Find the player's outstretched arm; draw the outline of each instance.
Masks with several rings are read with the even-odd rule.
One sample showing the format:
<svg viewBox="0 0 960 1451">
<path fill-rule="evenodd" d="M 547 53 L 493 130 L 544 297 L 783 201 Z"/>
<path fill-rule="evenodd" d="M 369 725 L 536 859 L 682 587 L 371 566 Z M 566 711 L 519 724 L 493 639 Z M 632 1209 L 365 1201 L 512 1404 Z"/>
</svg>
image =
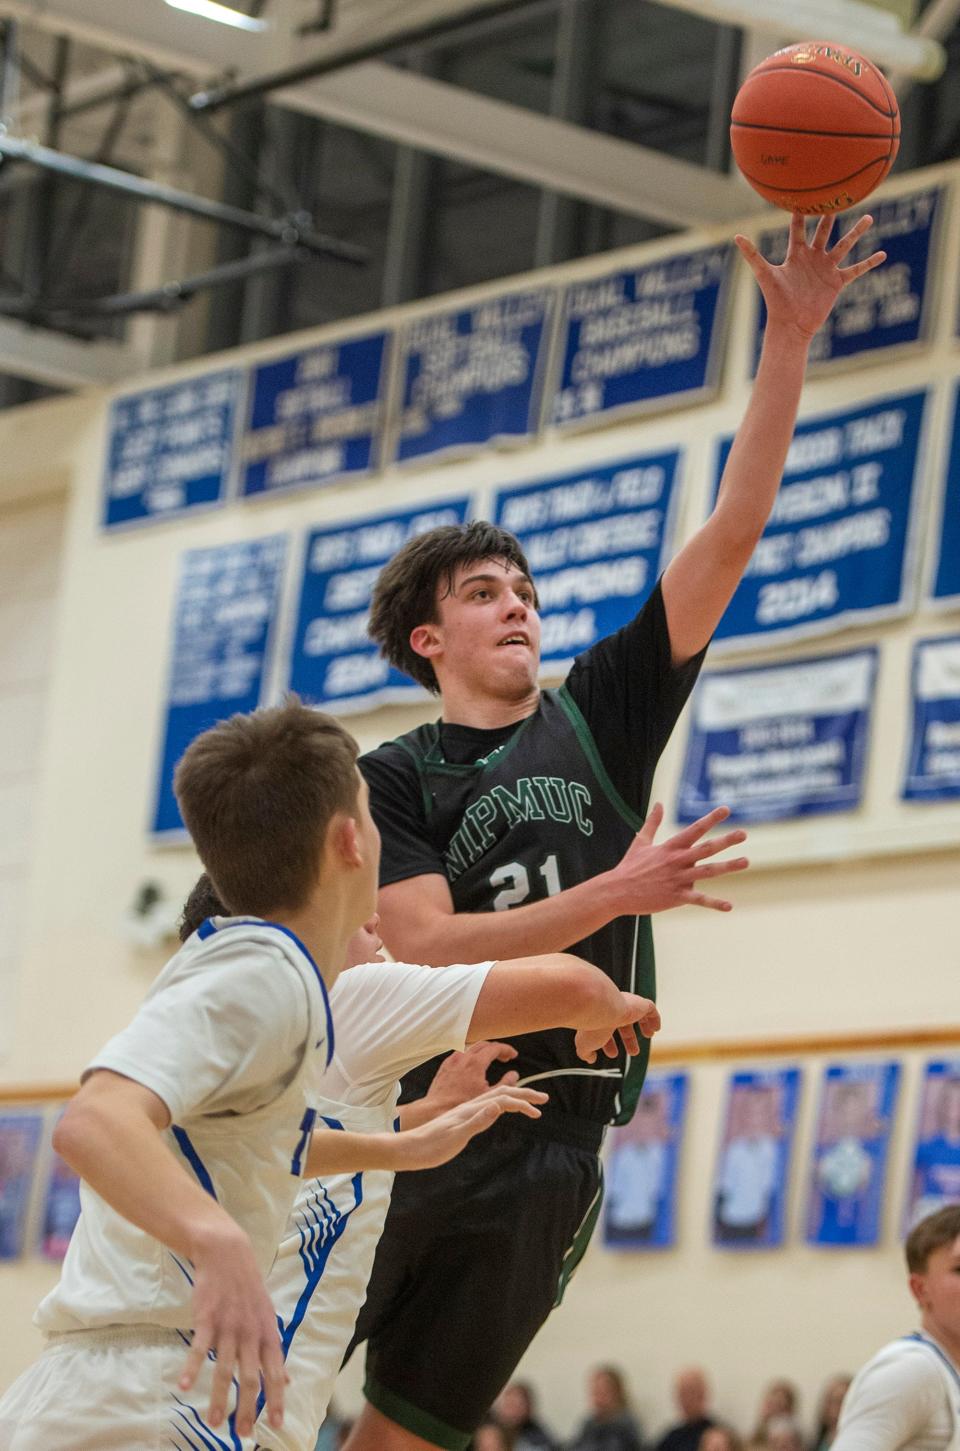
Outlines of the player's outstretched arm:
<svg viewBox="0 0 960 1451">
<path fill-rule="evenodd" d="M 432 1168 L 444 1163 L 458 1154 L 470 1139 L 489 1128 L 503 1113 L 519 1113 L 532 1118 L 540 1118 L 540 1106 L 547 1101 L 547 1095 L 537 1090 L 497 1084 L 480 1095 L 443 1112 L 426 1123 L 397 1133 L 368 1134 L 325 1130 L 314 1133 L 306 1164 L 306 1177 L 320 1177 L 326 1174 L 355 1172 L 372 1169 L 398 1171 Z"/>
<path fill-rule="evenodd" d="M 619 1030 L 628 1052 L 635 1054 L 638 1049 L 634 1025 L 638 1025 L 644 1036 L 650 1037 L 660 1028 L 660 1013 L 649 999 L 620 991 L 600 969 L 571 954 L 553 954 L 495 962 L 485 978 L 467 1032 L 467 1041 L 519 1034 L 564 1026 L 596 1035 L 598 1048 Z"/>
<path fill-rule="evenodd" d="M 506 959 L 563 951 L 621 915 L 647 914 L 683 906 L 698 906 L 720 911 L 730 911 L 731 902 L 702 893 L 696 884 L 746 869 L 748 861 L 743 857 L 715 861 L 719 853 L 745 841 L 746 833 L 737 829 L 712 838 L 707 833 L 726 819 L 730 812 L 721 806 L 662 843 L 655 840 L 664 815 L 662 807 L 656 805 L 618 866 L 546 899 L 497 912 L 455 913 L 448 881 L 439 874 L 419 876 L 381 888 L 378 901 L 382 935 L 395 958 L 437 966 L 495 958 Z"/>
<path fill-rule="evenodd" d="M 795 425 L 810 342 L 827 318 L 842 289 L 886 259 L 882 250 L 853 265 L 842 265 L 853 247 L 868 231 L 873 219 L 866 215 L 830 248 L 831 217 L 821 218 L 808 242 L 802 215 L 792 215 L 787 256 L 782 266 L 771 266 L 748 238 L 739 235 L 734 239 L 762 291 L 768 314 L 762 353 L 752 395 L 726 463 L 715 509 L 708 520 L 680 551 L 664 573 L 662 590 L 675 666 L 697 654 L 710 640 L 745 570 L 772 510 Z"/>
<path fill-rule="evenodd" d="M 194 1265 L 194 1336 L 180 1386 L 189 1390 L 211 1350 L 218 1356 L 207 1419 L 214 1428 L 223 1421 L 234 1375 L 239 1383 L 236 1425 L 240 1436 L 252 1430 L 262 1376 L 270 1425 L 282 1425 L 285 1374 L 275 1315 L 248 1238 L 233 1219 L 181 1168 L 160 1137 L 171 1121 L 166 1105 L 152 1090 L 107 1070 L 94 1071 L 68 1106 L 54 1133 L 54 1147 L 82 1178 L 119 1214 Z"/>
</svg>

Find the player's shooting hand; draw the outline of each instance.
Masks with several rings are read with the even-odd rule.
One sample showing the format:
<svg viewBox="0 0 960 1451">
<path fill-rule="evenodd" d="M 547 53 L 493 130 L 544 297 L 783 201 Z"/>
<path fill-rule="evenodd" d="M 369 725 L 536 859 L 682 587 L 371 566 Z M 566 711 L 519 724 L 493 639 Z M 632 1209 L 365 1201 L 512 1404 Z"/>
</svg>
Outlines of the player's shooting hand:
<svg viewBox="0 0 960 1451">
<path fill-rule="evenodd" d="M 661 1025 L 661 1017 L 655 1004 L 650 1000 L 634 994 L 624 992 L 619 994 L 620 1002 L 619 1009 L 610 1025 L 602 1028 L 580 1029 L 575 1036 L 575 1046 L 578 1057 L 591 1064 L 595 1062 L 599 1052 L 612 1059 L 618 1056 L 617 1036 L 629 1056 L 636 1056 L 640 1050 L 637 1028 L 645 1038 L 651 1038 Z"/>
<path fill-rule="evenodd" d="M 223 1422 L 235 1376 L 237 1380 L 236 1432 L 242 1438 L 253 1429 L 262 1380 L 268 1423 L 276 1428 L 282 1425 L 286 1375 L 274 1308 L 269 1298 L 249 1239 L 238 1226 L 217 1224 L 200 1237 L 192 1255 L 196 1269 L 193 1296 L 194 1335 L 179 1386 L 189 1391 L 211 1351 L 216 1360 L 207 1419 L 214 1428 Z"/>
<path fill-rule="evenodd" d="M 495 1062 L 505 1063 L 517 1058 L 517 1050 L 509 1044 L 493 1041 L 480 1041 L 470 1045 L 464 1052 L 452 1052 L 441 1064 L 423 1101 L 424 1106 L 429 1106 L 432 1116 L 475 1098 L 489 1089 L 488 1072 Z M 517 1084 L 519 1074 L 512 1070 L 503 1074 L 497 1085 L 507 1087 Z"/>
<path fill-rule="evenodd" d="M 788 250 L 784 262 L 777 267 L 766 260 L 751 240 L 741 235 L 735 237 L 736 244 L 760 286 L 767 308 L 768 326 L 781 324 L 794 327 L 807 339 L 812 338 L 827 318 L 839 293 L 849 284 L 886 260 L 885 251 L 876 251 L 866 258 L 846 267 L 840 265 L 872 226 L 872 217 L 864 215 L 831 248 L 827 247 L 834 219 L 830 215 L 819 218 L 810 241 L 806 237 L 805 218 L 797 212 L 791 216 Z"/>
<path fill-rule="evenodd" d="M 618 865 L 610 875 L 616 885 L 618 902 L 622 915 L 647 914 L 687 905 L 730 911 L 732 902 L 710 897 L 697 890 L 695 883 L 746 869 L 749 864 L 745 856 L 712 863 L 709 859 L 746 839 L 744 830 L 734 830 L 708 840 L 703 839 L 709 831 L 729 816 L 729 808 L 718 807 L 665 841 L 657 844 L 655 837 L 663 819 L 663 807 L 658 802 L 650 811 L 643 827 Z"/>
<path fill-rule="evenodd" d="M 503 1113 L 520 1113 L 532 1118 L 540 1118 L 540 1106 L 548 1101 L 548 1095 L 536 1089 L 503 1086 L 498 1083 L 479 1096 L 448 1110 L 420 1127 L 402 1132 L 398 1137 L 398 1145 L 403 1147 L 402 1169 L 407 1170 L 432 1168 L 447 1162 L 458 1154 L 474 1136 L 491 1127 Z"/>
</svg>

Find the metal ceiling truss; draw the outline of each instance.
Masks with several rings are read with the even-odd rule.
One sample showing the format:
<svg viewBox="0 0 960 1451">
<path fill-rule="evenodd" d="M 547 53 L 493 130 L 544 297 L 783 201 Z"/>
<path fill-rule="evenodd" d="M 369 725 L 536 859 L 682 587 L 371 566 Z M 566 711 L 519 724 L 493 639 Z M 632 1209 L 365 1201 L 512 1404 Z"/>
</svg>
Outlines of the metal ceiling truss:
<svg viewBox="0 0 960 1451">
<path fill-rule="evenodd" d="M 0 123 L 0 160 L 28 166 L 48 179 L 37 196 L 37 214 L 28 220 L 29 233 L 48 236 L 52 199 L 50 185 L 57 176 L 118 193 L 137 202 L 157 205 L 279 244 L 157 287 L 97 298 L 64 299 L 45 295 L 51 276 L 61 275 L 67 258 L 47 250 L 45 265 L 36 246 L 22 246 L 25 275 L 17 295 L 0 295 L 0 315 L 61 328 L 80 337 L 90 336 L 90 321 L 140 312 L 171 313 L 201 292 L 321 255 L 357 265 L 367 261 L 367 249 L 316 230 L 311 217 L 279 183 L 263 178 L 246 155 L 233 146 L 205 116 L 195 113 L 173 77 L 145 59 L 123 69 L 121 82 L 113 91 L 66 106 L 63 96 L 68 43 L 60 37 L 56 55 L 56 74 L 49 78 L 31 67 L 31 80 L 43 88 L 47 145 L 14 135 Z M 133 98 L 147 88 L 159 90 L 225 157 L 228 164 L 251 181 L 255 193 L 269 201 L 276 216 L 232 206 L 93 160 L 75 157 L 55 148 L 62 122 L 83 106 L 111 104 L 116 108 L 100 147 L 108 157 Z M 18 111 L 22 63 L 18 21 L 7 19 L 0 29 L 0 117 Z M 82 191 L 60 240 L 71 247 L 86 204 Z"/>
<path fill-rule="evenodd" d="M 365 259 L 364 250 L 319 231 L 281 175 L 266 176 L 210 122 L 212 111 L 261 100 L 337 122 L 418 150 L 512 177 L 551 193 L 677 226 L 728 223 L 753 202 L 739 178 L 723 174 L 723 146 L 710 150 L 711 168 L 697 166 L 554 116 L 547 116 L 450 86 L 428 75 L 387 63 L 488 36 L 498 28 L 558 12 L 561 0 L 411 0 L 403 7 L 368 0 L 337 6 L 336 0 L 317 0 L 316 18 L 295 24 L 296 0 L 253 0 L 255 14 L 267 9 L 274 23 L 260 34 L 225 28 L 160 4 L 127 6 L 120 31 L 115 0 L 0 0 L 6 27 L 0 112 L 15 123 L 0 133 L 0 158 L 204 219 L 272 242 L 249 258 L 236 258 L 177 282 L 69 305 L 36 294 L 0 302 L 21 317 L 52 319 L 115 316 L 140 308 L 169 311 L 200 290 L 320 254 L 355 263 Z M 232 206 L 59 151 L 55 140 L 62 122 L 96 106 L 128 102 L 150 88 L 167 98 L 251 185 L 254 204 L 262 198 L 270 213 Z M 71 83 L 23 68 L 23 74 L 46 94 L 20 99 L 16 20 L 102 47 L 127 58 L 125 64 Z M 960 17 L 960 0 L 933 0 L 918 25 L 905 35 L 895 18 L 875 10 L 876 34 L 905 59 L 898 81 L 905 90 L 912 74 L 932 74 L 942 39 Z M 727 23 L 771 25 L 771 8 L 795 30 L 803 17 L 774 0 L 663 0 Z M 818 26 L 831 15 L 871 19 L 865 0 L 808 0 Z M 46 121 L 46 146 L 25 138 L 22 131 L 35 117 Z M 567 0 L 562 8 L 567 14 L 588 0 Z M 755 32 L 747 29 L 745 55 Z"/>
</svg>

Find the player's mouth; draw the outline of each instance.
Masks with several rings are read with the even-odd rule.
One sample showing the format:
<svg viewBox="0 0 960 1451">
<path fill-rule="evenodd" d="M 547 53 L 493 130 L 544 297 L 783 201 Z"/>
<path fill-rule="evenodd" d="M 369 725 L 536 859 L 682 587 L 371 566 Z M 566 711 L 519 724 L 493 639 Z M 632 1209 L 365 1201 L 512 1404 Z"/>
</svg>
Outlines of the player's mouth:
<svg viewBox="0 0 960 1451">
<path fill-rule="evenodd" d="M 528 648 L 530 647 L 530 642 L 528 636 L 522 632 L 514 632 L 497 642 L 497 648 L 508 646 L 522 646 Z"/>
</svg>

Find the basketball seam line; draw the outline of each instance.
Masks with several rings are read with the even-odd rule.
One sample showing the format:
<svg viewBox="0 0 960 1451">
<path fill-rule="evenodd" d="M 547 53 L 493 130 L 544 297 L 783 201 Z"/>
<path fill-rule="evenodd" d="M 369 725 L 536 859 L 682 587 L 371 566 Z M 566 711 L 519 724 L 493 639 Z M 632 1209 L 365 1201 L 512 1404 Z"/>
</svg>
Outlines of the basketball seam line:
<svg viewBox="0 0 960 1451">
<path fill-rule="evenodd" d="M 841 131 L 816 130 L 800 127 L 792 127 L 735 121 L 731 121 L 731 128 L 757 131 L 762 130 L 786 134 L 808 135 L 820 137 L 855 139 L 871 139 L 887 144 L 893 139 L 900 139 L 900 133 L 864 133 Z"/>
<path fill-rule="evenodd" d="M 896 114 L 894 110 L 885 111 L 868 97 L 857 87 L 840 77 L 819 70 L 815 71 L 802 72 L 809 75 L 815 74 L 829 82 L 835 83 L 851 92 L 882 116 L 892 120 Z M 750 76 L 744 84 L 744 90 L 751 79 L 757 79 L 761 76 L 785 71 L 794 75 L 800 74 L 796 67 L 782 64 L 765 68 L 756 77 Z"/>
<path fill-rule="evenodd" d="M 768 180 L 751 176 L 744 170 L 743 175 L 750 181 L 764 188 L 768 191 L 777 192 L 787 195 L 799 195 L 809 192 L 819 192 L 832 187 L 840 186 L 860 175 L 871 167 L 884 164 L 889 158 L 889 152 L 887 155 L 876 157 L 853 172 L 843 177 L 834 179 L 812 186 L 801 188 L 784 185 L 780 187 L 773 186 Z"/>
</svg>

